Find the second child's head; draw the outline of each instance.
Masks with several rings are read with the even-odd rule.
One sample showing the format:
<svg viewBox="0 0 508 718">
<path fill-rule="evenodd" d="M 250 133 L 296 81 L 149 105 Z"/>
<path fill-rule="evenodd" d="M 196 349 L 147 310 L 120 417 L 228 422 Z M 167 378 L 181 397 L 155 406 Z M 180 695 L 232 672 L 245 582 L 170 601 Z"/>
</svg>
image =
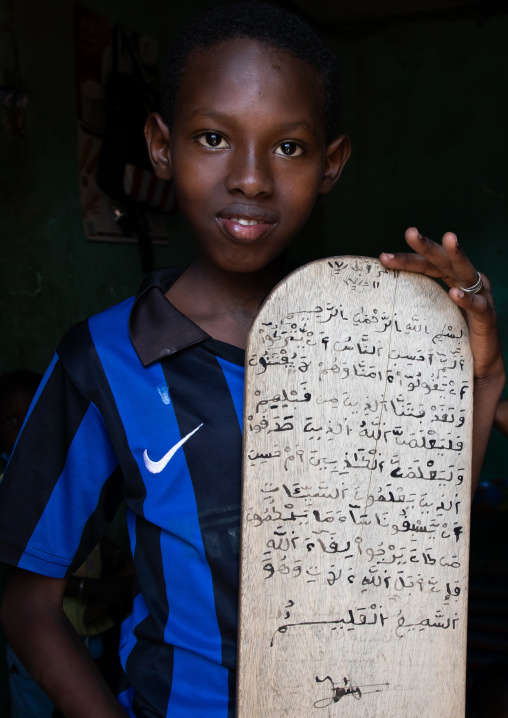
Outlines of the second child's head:
<svg viewBox="0 0 508 718">
<path fill-rule="evenodd" d="M 42 378 L 39 374 L 26 370 L 19 370 L 0 375 L 0 452 L 8 456 L 13 449 L 31 403 Z"/>
<path fill-rule="evenodd" d="M 297 17 L 264 3 L 242 3 L 215 9 L 189 27 L 174 46 L 168 64 L 162 115 L 152 115 L 147 123 L 146 132 L 152 162 L 159 177 L 173 180 L 180 208 L 194 235 L 201 260 L 228 272 L 254 272 L 264 268 L 280 256 L 307 219 L 318 196 L 329 192 L 337 180 L 350 152 L 349 140 L 338 133 L 340 97 L 339 76 L 334 56 L 321 42 L 315 32 Z"/>
</svg>

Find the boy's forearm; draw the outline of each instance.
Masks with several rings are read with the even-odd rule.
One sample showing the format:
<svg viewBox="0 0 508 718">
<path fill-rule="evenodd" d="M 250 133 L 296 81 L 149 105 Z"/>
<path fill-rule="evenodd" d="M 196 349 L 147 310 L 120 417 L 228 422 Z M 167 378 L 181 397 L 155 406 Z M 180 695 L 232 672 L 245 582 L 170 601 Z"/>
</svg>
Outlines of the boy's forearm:
<svg viewBox="0 0 508 718">
<path fill-rule="evenodd" d="M 472 493 L 473 495 L 478 484 L 486 449 L 491 432 L 498 403 L 505 384 L 506 379 L 503 366 L 500 366 L 499 372 L 483 379 L 475 380 L 473 411 L 473 445 L 472 468 Z"/>
<path fill-rule="evenodd" d="M 1 610 L 2 622 L 9 642 L 20 659 L 62 714 L 69 718 L 127 718 L 125 713 L 108 687 L 96 667 L 90 654 L 66 617 L 61 607 L 61 598 L 66 581 L 37 576 L 16 568 L 9 582 Z"/>
</svg>

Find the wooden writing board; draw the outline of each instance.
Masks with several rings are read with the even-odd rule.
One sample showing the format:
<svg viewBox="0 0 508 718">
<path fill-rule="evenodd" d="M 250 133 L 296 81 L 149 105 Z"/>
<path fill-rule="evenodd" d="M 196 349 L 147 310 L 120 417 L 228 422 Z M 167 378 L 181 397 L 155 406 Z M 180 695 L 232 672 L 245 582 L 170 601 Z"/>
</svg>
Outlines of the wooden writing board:
<svg viewBox="0 0 508 718">
<path fill-rule="evenodd" d="M 239 649 L 238 718 L 346 716 L 350 718 L 463 718 L 465 710 L 465 672 L 473 375 L 467 328 L 461 313 L 438 284 L 427 277 L 385 269 L 376 259 L 340 257 L 317 261 L 298 270 L 278 285 L 261 309 L 250 334 L 246 358 L 246 379 Z"/>
</svg>

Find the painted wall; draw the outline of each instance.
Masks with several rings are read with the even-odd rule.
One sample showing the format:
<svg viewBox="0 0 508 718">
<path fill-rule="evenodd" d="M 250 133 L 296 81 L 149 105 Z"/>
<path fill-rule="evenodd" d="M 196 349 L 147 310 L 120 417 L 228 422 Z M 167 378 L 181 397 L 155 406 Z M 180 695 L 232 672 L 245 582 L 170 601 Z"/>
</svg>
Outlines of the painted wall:
<svg viewBox="0 0 508 718">
<path fill-rule="evenodd" d="M 432 239 L 439 239 L 445 231 L 454 231 L 474 264 L 489 277 L 493 284 L 503 344 L 508 352 L 508 175 L 504 167 L 508 156 L 508 84 L 505 79 L 508 68 L 508 12 L 478 24 L 470 20 L 402 23 L 378 33 L 336 45 L 344 68 L 345 94 L 344 129 L 352 137 L 353 155 L 334 197 L 326 198 L 321 225 L 323 255 L 351 252 L 370 255 L 402 249 L 404 228 L 414 225 Z M 482 479 L 508 479 L 508 442 L 493 431 L 484 467 Z"/>
<path fill-rule="evenodd" d="M 14 33 L 19 46 L 20 70 L 29 91 L 26 137 L 10 135 L 0 130 L 0 184 L 2 260 L 0 267 L 0 333 L 2 340 L 0 371 L 23 367 L 41 371 L 47 365 L 62 334 L 70 325 L 134 293 L 142 277 L 136 245 L 87 242 L 84 236 L 79 212 L 76 137 L 76 121 L 73 52 L 73 3 L 66 0 L 16 0 L 13 13 Z M 169 3 L 144 2 L 142 8 L 149 11 L 139 27 L 153 36 L 159 36 L 171 22 Z M 87 4 L 113 19 L 135 25 L 140 5 L 134 1 L 129 2 L 112 1 Z M 171 247 L 155 249 L 156 261 L 159 265 L 180 260 L 181 251 L 178 227 L 180 219 L 173 220 Z M 13 68 L 13 53 L 8 33 L 0 34 L 0 73 Z M 0 26 L 9 21 L 11 1 L 0 0 Z M 166 7 L 167 16 L 164 23 L 158 22 L 154 8 L 155 4 Z"/>
<path fill-rule="evenodd" d="M 473 260 L 494 281 L 504 343 L 508 342 L 508 298 L 506 237 L 508 233 L 508 176 L 504 167 L 507 148 L 508 86 L 505 80 L 508 63 L 508 14 L 499 15 L 479 25 L 469 20 L 400 23 L 361 37 L 331 38 L 344 68 L 345 102 L 343 128 L 353 139 L 353 155 L 334 193 L 322 200 L 294 248 L 299 260 L 342 253 L 370 254 L 402 249 L 404 228 L 414 224 L 433 239 L 450 229 L 456 231 Z M 43 371 L 61 335 L 71 324 L 134 293 L 141 277 L 136 246 L 125 244 L 93 244 L 84 239 L 78 205 L 75 98 L 73 63 L 73 2 L 61 0 L 0 0 L 0 25 L 9 20 L 12 8 L 13 32 L 19 46 L 20 68 L 30 94 L 25 137 L 13 136 L 0 129 L 0 232 L 3 260 L 0 264 L 0 372 L 20 367 Z M 197 11 L 214 2 L 162 3 L 157 0 L 86 0 L 82 3 L 114 20 L 124 21 L 165 42 Z M 156 265 L 181 264 L 191 256 L 190 243 L 179 216 L 169 219 L 170 245 L 156 248 Z M 506 475 L 505 442 L 494 439 L 486 466 L 486 475 Z M 0 29 L 0 73 L 13 67 L 13 54 L 8 35 Z"/>
</svg>

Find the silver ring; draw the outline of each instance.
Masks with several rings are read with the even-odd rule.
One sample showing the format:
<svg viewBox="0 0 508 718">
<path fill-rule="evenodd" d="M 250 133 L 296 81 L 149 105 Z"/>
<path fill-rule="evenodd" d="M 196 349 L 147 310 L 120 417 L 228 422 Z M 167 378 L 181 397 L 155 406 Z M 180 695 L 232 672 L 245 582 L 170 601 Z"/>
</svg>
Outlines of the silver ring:
<svg viewBox="0 0 508 718">
<path fill-rule="evenodd" d="M 469 294 L 474 294 L 478 293 L 482 290 L 483 286 L 483 284 L 482 279 L 480 274 L 476 269 L 478 278 L 476 283 L 470 287 L 466 288 L 459 285 L 459 289 Z"/>
</svg>

